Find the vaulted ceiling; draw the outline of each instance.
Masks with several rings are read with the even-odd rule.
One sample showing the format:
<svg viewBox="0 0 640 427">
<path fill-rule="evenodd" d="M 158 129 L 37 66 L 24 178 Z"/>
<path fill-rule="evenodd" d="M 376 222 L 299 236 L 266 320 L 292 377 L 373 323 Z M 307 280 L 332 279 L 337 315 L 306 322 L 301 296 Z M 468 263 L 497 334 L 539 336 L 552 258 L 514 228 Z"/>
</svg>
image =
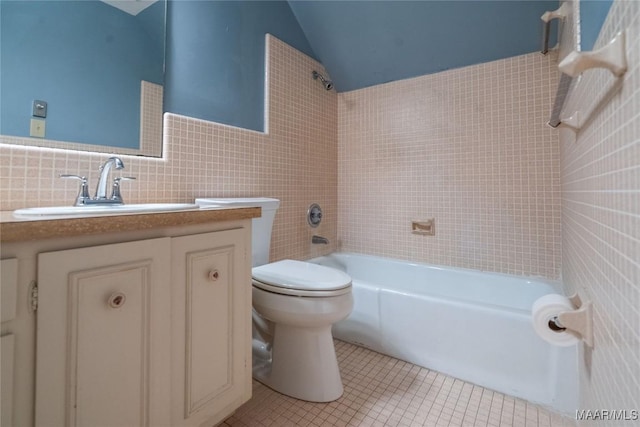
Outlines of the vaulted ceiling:
<svg viewBox="0 0 640 427">
<path fill-rule="evenodd" d="M 311 1 L 289 0 L 289 4 L 316 55 L 328 71 L 339 92 L 353 90 L 378 84 L 533 52 L 540 50 L 542 26 L 540 16 L 547 10 L 556 10 L 559 5 L 559 1 L 528 0 L 493 1 L 483 0 L 361 1 Z"/>
</svg>

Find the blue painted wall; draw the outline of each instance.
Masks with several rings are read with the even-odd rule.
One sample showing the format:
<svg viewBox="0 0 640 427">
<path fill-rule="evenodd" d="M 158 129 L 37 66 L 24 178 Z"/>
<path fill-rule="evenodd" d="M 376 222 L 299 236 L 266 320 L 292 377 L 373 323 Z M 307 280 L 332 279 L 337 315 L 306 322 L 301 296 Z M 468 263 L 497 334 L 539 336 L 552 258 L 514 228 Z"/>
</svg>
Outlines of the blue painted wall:
<svg viewBox="0 0 640 427">
<path fill-rule="evenodd" d="M 313 49 L 329 72 L 338 91 L 348 91 L 378 84 L 538 51 L 541 43 L 541 15 L 547 10 L 556 10 L 559 5 L 559 1 L 448 1 L 344 1 L 334 2 L 312 1 L 288 1 Z"/>
<path fill-rule="evenodd" d="M 163 84 L 163 42 L 153 35 L 149 35 L 136 21 L 141 18 L 151 21 L 165 18 L 161 1 L 135 17 L 98 1 L 1 1 L 1 61 L 2 65 L 0 117 L 0 134 L 28 137 L 32 100 L 37 99 L 48 101 L 48 115 L 46 123 L 46 139 L 138 148 L 139 144 L 140 79 Z"/>
<path fill-rule="evenodd" d="M 322 61 L 340 92 L 535 51 L 540 47 L 542 12 L 558 8 L 558 1 L 262 1 L 172 0 L 168 3 L 165 90 L 165 111 L 260 131 L 264 130 L 264 34 L 270 33 L 312 57 Z M 100 3 L 56 1 L 2 1 L 2 75 L 1 134 L 25 135 L 28 131 L 31 100 L 42 99 L 50 102 L 47 138 L 126 146 L 138 141 L 138 81 L 116 83 L 115 90 L 105 84 L 119 80 L 122 71 L 107 49 L 123 42 L 131 51 L 126 60 L 127 68 L 142 69 L 139 59 L 148 53 L 162 51 L 162 35 L 134 38 L 135 44 L 114 35 L 113 26 L 123 26 L 104 18 L 91 24 L 76 11 L 78 7 L 86 9 L 82 14 L 91 14 L 90 7 L 101 7 L 119 14 L 117 10 Z M 87 99 L 88 81 L 85 76 L 99 74 L 104 84 L 97 102 L 117 105 L 109 113 L 101 114 L 92 109 L 97 99 Z M 80 65 L 68 46 L 80 46 L 81 56 L 90 59 L 89 64 Z M 58 101 L 58 97 L 69 92 L 62 84 L 70 82 L 75 88 L 71 102 Z M 43 26 L 55 29 L 61 37 L 38 38 Z M 149 17 L 158 3 L 139 15 L 141 21 L 155 20 Z M 121 100 L 135 96 L 135 108 L 121 106 Z M 13 45 L 4 46 L 8 33 L 18 35 Z M 147 75 L 139 78 L 160 83 L 163 76 Z M 19 98 L 11 91 L 18 86 L 29 90 Z M 42 17 L 40 12 L 55 5 L 60 9 Z M 18 4 L 31 10 L 19 13 L 10 7 Z M 74 24 L 63 24 L 62 18 L 76 17 Z M 58 59 L 63 59 L 66 67 L 51 65 Z M 117 120 L 118 126 L 110 125 L 106 117 Z M 124 136 L 134 128 L 136 137 Z M 97 135 L 90 132 L 97 127 Z"/>
<path fill-rule="evenodd" d="M 167 17 L 167 49 L 165 99 L 165 111 L 260 131 L 264 131 L 264 68 L 265 34 L 269 33 L 310 56 L 316 57 L 286 1 L 169 1 Z"/>
<path fill-rule="evenodd" d="M 595 43 L 599 35 L 602 26 L 607 16 L 613 1 L 614 0 L 580 0 L 580 17 L 581 21 L 580 26 L 580 42 L 582 51 L 587 51 L 592 50 Z"/>
</svg>

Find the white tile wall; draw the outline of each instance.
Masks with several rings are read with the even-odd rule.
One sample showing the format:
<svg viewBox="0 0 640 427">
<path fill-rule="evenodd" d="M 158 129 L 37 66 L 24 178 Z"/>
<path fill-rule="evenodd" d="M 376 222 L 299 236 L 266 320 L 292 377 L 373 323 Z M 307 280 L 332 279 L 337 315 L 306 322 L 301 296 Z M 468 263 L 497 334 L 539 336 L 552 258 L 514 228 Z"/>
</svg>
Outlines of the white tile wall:
<svg viewBox="0 0 640 427">
<path fill-rule="evenodd" d="M 407 260 L 501 272 L 558 278 L 560 271 L 560 193 L 558 132 L 546 126 L 553 101 L 558 75 L 553 57 L 531 54 L 338 94 L 339 236 L 342 250 L 399 258 Z M 436 236 L 428 237 L 411 234 L 411 219 L 432 218 L 436 220 Z"/>
<path fill-rule="evenodd" d="M 617 80 L 608 71 L 592 70 L 583 73 L 581 81 L 573 87 L 564 110 L 566 116 L 579 109 L 586 121 L 576 136 L 569 130 L 561 131 L 562 226 L 563 233 L 562 276 L 568 292 L 580 292 L 584 299 L 592 300 L 595 308 L 595 346 L 593 350 L 583 348 L 579 360 L 581 371 L 581 409 L 598 409 L 640 410 L 640 2 L 615 0 L 595 47 L 602 47 L 620 30 L 626 29 L 629 69 L 623 78 Z M 583 423 L 587 425 L 633 425 L 628 421 L 608 422 L 600 420 Z"/>
</svg>

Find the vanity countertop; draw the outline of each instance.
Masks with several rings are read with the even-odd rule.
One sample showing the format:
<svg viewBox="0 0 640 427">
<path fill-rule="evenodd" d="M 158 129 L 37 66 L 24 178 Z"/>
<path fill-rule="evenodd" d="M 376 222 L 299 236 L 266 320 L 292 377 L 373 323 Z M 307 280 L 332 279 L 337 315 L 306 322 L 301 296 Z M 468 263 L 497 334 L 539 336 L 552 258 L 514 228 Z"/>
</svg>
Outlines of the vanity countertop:
<svg viewBox="0 0 640 427">
<path fill-rule="evenodd" d="M 0 211 L 0 242 L 13 242 L 37 240 L 59 237 L 67 237 L 83 235 L 133 231 L 175 226 L 201 224 L 213 222 L 249 219 L 260 217 L 262 210 L 258 207 L 196 209 L 184 211 L 147 213 L 128 213 L 104 215 L 91 215 L 55 216 L 20 218 L 14 217 L 12 211 Z"/>
</svg>

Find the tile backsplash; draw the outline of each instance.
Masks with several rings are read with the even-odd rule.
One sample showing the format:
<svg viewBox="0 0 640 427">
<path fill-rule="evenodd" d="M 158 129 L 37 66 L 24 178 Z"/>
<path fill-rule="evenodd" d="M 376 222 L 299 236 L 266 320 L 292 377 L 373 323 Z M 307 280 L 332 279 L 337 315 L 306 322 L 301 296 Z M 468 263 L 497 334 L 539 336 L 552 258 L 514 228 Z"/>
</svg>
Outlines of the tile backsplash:
<svg viewBox="0 0 640 427">
<path fill-rule="evenodd" d="M 303 259 L 332 252 L 336 248 L 337 236 L 337 109 L 335 92 L 327 92 L 311 76 L 312 70 L 325 71 L 320 64 L 275 38 L 267 35 L 267 99 L 268 132 L 262 133 L 166 113 L 164 119 L 164 159 L 122 156 L 126 167 L 124 176 L 137 176 L 137 180 L 123 184 L 123 196 L 128 203 L 163 202 L 191 202 L 197 197 L 243 197 L 258 196 L 279 198 L 282 202 L 274 225 L 271 255 L 272 260 L 287 258 Z M 60 180 L 57 174 L 64 173 L 89 175 L 92 190 L 98 176 L 98 166 L 109 156 L 102 154 L 6 144 L 18 139 L 2 136 L 0 140 L 0 209 L 5 211 L 25 207 L 72 204 L 77 192 L 77 183 Z M 320 228 L 310 229 L 305 217 L 308 206 L 313 202 L 319 203 L 325 214 Z M 329 238 L 330 245 L 311 245 L 311 237 L 314 233 Z"/>
<path fill-rule="evenodd" d="M 579 110 L 584 123 L 577 135 L 568 130 L 560 131 L 562 198 L 562 276 L 567 293 L 579 292 L 584 300 L 592 300 L 594 305 L 594 349 L 581 346 L 579 361 L 580 371 L 581 409 L 590 410 L 602 409 L 626 411 L 639 410 L 640 396 L 640 89 L 640 2 L 615 0 L 594 49 L 604 46 L 621 30 L 627 30 L 626 49 L 629 69 L 622 78 L 616 79 L 607 70 L 590 70 L 585 72 L 570 93 L 563 111 L 566 117 Z M 583 423 L 589 425 L 630 425 L 634 422 L 608 422 L 596 420 Z M 565 44 L 572 39 L 562 39 Z"/>
<path fill-rule="evenodd" d="M 558 279 L 560 274 L 560 190 L 558 132 L 546 126 L 553 101 L 558 74 L 553 54 L 546 56 L 535 53 L 338 94 L 339 225 L 338 232 L 342 250 L 405 259 L 412 261 Z M 411 234 L 411 221 L 435 218 L 435 237 Z"/>
</svg>

